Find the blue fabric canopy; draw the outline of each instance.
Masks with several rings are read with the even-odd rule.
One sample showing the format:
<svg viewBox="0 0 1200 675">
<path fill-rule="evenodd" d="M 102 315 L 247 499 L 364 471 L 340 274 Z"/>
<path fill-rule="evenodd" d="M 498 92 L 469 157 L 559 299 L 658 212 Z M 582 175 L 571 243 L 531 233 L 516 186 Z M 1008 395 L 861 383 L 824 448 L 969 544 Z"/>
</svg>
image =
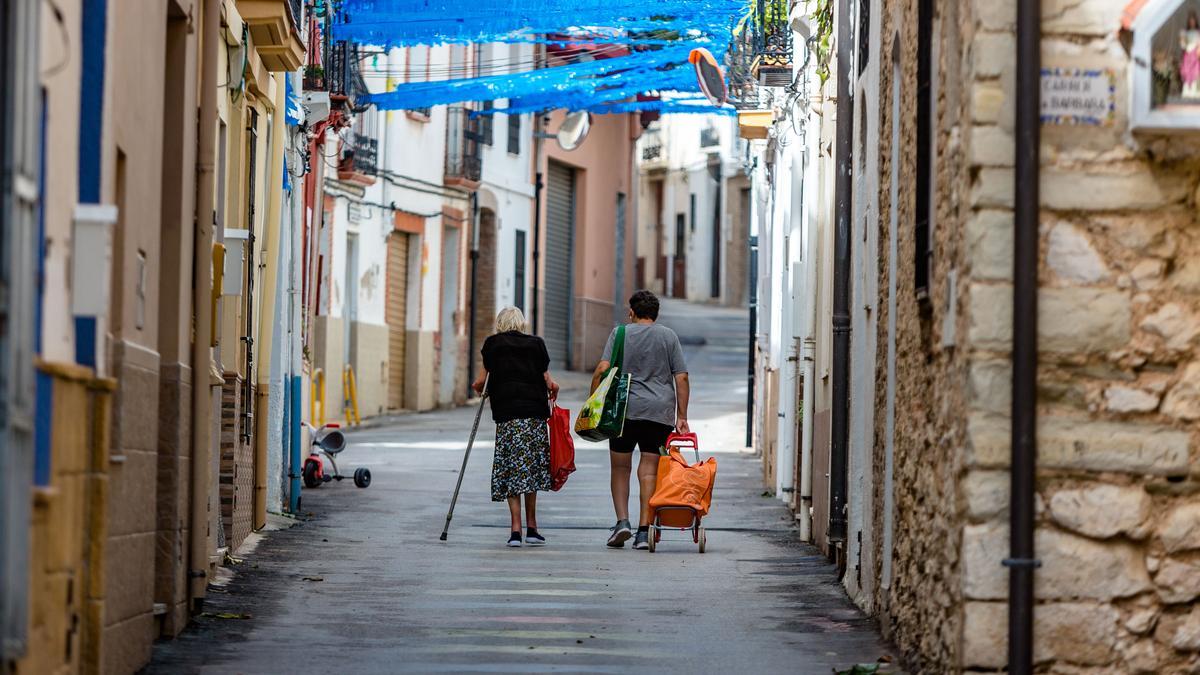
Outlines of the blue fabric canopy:
<svg viewBox="0 0 1200 675">
<path fill-rule="evenodd" d="M 390 91 L 368 95 L 359 99 L 383 110 L 420 108 L 466 101 L 509 99 L 509 107 L 495 112 L 536 112 L 559 108 L 605 112 L 656 110 L 664 112 L 716 112 L 721 110 L 694 95 L 687 104 L 678 99 L 630 102 L 630 98 L 643 93 L 682 92 L 698 95 L 700 90 L 687 56 L 694 48 L 704 46 L 721 59 L 737 24 L 748 8 L 747 0 L 470 0 L 344 0 L 332 26 L 332 37 L 372 46 L 388 48 L 422 44 L 524 42 L 578 46 L 584 48 L 597 45 L 629 45 L 626 55 L 570 63 L 529 71 L 469 78 L 400 84 Z"/>
</svg>

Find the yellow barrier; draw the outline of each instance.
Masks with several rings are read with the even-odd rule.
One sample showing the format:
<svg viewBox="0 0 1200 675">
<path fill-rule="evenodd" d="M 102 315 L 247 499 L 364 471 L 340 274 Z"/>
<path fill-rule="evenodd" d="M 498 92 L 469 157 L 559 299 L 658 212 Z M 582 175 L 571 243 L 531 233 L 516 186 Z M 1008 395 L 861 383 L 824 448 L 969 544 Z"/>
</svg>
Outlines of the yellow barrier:
<svg viewBox="0 0 1200 675">
<path fill-rule="evenodd" d="M 325 387 L 325 377 L 323 369 L 317 368 L 313 372 L 310 390 L 310 423 L 316 426 L 321 427 L 325 425 L 326 408 Z M 316 408 L 318 400 L 320 403 L 320 417 L 317 416 Z"/>
<path fill-rule="evenodd" d="M 361 421 L 357 400 L 356 380 L 354 374 L 353 367 L 347 364 L 343 370 L 343 413 L 349 426 L 351 424 L 360 425 Z"/>
</svg>

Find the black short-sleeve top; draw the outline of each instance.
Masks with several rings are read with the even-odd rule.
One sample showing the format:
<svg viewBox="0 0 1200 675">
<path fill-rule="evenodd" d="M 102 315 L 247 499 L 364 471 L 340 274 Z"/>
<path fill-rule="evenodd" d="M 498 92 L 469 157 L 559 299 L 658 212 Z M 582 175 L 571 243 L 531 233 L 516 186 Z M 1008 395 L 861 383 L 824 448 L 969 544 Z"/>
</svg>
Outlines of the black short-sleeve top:
<svg viewBox="0 0 1200 675">
<path fill-rule="evenodd" d="M 485 340 L 481 350 L 484 367 L 490 375 L 488 390 L 494 422 L 503 422 L 518 419 L 548 419 L 550 413 L 547 388 L 544 377 L 550 362 L 548 351 L 542 338 L 515 331 L 494 334 Z"/>
</svg>

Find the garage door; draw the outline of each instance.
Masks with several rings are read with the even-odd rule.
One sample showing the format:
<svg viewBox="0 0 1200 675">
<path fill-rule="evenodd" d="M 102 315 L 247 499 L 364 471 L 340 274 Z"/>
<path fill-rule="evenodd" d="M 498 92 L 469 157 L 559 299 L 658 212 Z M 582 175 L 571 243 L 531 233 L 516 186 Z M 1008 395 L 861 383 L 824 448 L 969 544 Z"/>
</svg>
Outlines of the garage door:
<svg viewBox="0 0 1200 675">
<path fill-rule="evenodd" d="M 404 389 L 405 364 L 409 239 L 410 235 L 394 231 L 388 238 L 386 313 L 385 317 L 388 328 L 388 395 L 387 404 L 389 409 L 399 409 L 404 407 L 403 393 Z"/>
<path fill-rule="evenodd" d="M 542 334 L 546 342 L 551 359 L 551 368 L 569 368 L 571 332 L 570 322 L 573 292 L 572 282 L 575 191 L 575 177 L 573 169 L 551 162 L 548 167 L 546 248 L 545 257 L 545 311 Z"/>
</svg>

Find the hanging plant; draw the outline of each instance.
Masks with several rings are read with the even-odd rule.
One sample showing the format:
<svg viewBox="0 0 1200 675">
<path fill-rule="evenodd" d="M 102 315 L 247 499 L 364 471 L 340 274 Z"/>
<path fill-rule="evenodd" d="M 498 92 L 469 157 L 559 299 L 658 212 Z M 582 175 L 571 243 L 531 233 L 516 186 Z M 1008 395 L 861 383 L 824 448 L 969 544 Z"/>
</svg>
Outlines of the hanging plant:
<svg viewBox="0 0 1200 675">
<path fill-rule="evenodd" d="M 814 30 L 809 41 L 809 48 L 813 50 L 816 60 L 816 72 L 823 87 L 830 74 L 829 66 L 834 50 L 834 27 L 833 0 L 805 0 L 805 5 L 810 11 L 812 25 Z"/>
</svg>

